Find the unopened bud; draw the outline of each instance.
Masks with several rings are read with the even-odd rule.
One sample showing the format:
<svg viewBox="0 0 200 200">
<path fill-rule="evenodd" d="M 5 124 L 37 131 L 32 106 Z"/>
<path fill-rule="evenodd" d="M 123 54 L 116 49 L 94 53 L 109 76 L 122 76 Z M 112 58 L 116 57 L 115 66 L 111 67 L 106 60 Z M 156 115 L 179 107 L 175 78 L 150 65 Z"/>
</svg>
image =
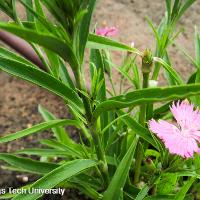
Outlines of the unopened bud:
<svg viewBox="0 0 200 200">
<path fill-rule="evenodd" d="M 153 62 L 153 58 L 152 53 L 149 49 L 147 49 L 143 52 L 142 61 L 142 72 L 145 73 L 150 73 L 151 71 L 152 66 Z"/>
<path fill-rule="evenodd" d="M 149 80 L 149 86 L 150 88 L 154 88 L 157 87 L 158 83 L 158 81 L 154 80 Z"/>
<path fill-rule="evenodd" d="M 131 48 L 134 48 L 135 44 L 134 42 L 131 42 Z"/>
</svg>

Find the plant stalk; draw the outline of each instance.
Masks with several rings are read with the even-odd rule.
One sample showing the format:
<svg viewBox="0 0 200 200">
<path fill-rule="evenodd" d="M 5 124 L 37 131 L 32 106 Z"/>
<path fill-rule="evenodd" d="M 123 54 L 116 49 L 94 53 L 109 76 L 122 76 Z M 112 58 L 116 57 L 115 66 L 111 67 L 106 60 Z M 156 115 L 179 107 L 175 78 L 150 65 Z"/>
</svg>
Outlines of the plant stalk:
<svg viewBox="0 0 200 200">
<path fill-rule="evenodd" d="M 148 88 L 149 79 L 149 75 L 152 67 L 153 61 L 152 55 L 150 50 L 145 50 L 143 54 L 142 61 L 142 65 L 143 83 L 143 88 Z M 136 151 L 135 172 L 134 175 L 134 184 L 137 184 L 139 181 L 140 177 L 141 167 L 143 156 L 143 149 L 141 143 L 140 144 L 141 139 L 140 138 L 137 144 Z M 146 118 L 147 106 L 148 105 L 144 104 L 140 106 L 139 123 L 143 126 L 145 126 Z"/>
<path fill-rule="evenodd" d="M 143 157 L 143 150 L 141 145 L 140 142 L 138 142 L 136 150 L 136 156 L 135 167 L 134 180 L 134 184 L 137 184 L 139 181 L 140 174 L 142 161 Z M 144 104 L 140 106 L 140 108 L 139 123 L 143 126 L 145 126 L 146 116 L 146 112 L 147 106 L 148 105 Z M 148 87 L 149 73 L 143 73 L 143 88 L 147 88 Z"/>
<path fill-rule="evenodd" d="M 101 172 L 105 187 L 107 187 L 109 183 L 108 167 L 107 164 L 105 153 L 102 146 L 99 132 L 100 133 L 99 129 L 98 120 L 94 121 L 92 119 L 92 108 L 91 103 L 89 98 L 82 94 L 80 94 L 81 98 L 82 98 L 85 109 L 85 113 L 87 120 L 89 129 L 91 133 L 93 139 L 98 160 L 100 161 L 100 166 L 99 168 Z M 83 78 L 82 77 L 80 70 L 79 69 L 75 71 L 74 72 L 78 89 L 83 91 L 86 92 L 87 92 L 85 83 Z"/>
<path fill-rule="evenodd" d="M 81 96 L 84 105 L 86 117 L 88 122 L 91 122 L 92 118 L 92 109 L 90 101 L 88 97 L 81 93 L 80 94 L 80 98 Z M 83 79 L 81 74 L 80 69 L 78 69 L 74 71 L 74 75 L 76 80 L 77 87 L 80 91 L 87 92 L 86 85 L 84 79 Z"/>
<path fill-rule="evenodd" d="M 95 146 L 95 148 L 98 160 L 100 161 L 100 165 L 99 167 L 102 174 L 103 179 L 105 187 L 106 188 L 108 186 L 109 182 L 109 178 L 108 169 L 105 153 L 102 147 L 102 145 L 99 135 L 100 137 L 99 133 L 100 133 L 98 126 L 99 128 L 98 122 L 93 122 L 95 123 L 91 123 L 91 125 L 89 127 L 90 130 L 92 135 Z"/>
</svg>

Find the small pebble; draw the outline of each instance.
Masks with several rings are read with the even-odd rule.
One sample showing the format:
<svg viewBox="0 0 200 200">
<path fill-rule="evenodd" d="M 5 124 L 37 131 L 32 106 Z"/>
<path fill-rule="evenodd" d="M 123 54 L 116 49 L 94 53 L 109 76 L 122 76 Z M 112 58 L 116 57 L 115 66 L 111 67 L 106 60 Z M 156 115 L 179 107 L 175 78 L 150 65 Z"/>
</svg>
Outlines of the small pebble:
<svg viewBox="0 0 200 200">
<path fill-rule="evenodd" d="M 29 179 L 28 178 L 27 176 L 21 175 L 17 175 L 16 178 L 20 181 L 24 183 L 27 183 Z"/>
<path fill-rule="evenodd" d="M 29 122 L 27 125 L 27 128 L 31 128 L 32 126 L 31 122 L 30 124 Z"/>
</svg>

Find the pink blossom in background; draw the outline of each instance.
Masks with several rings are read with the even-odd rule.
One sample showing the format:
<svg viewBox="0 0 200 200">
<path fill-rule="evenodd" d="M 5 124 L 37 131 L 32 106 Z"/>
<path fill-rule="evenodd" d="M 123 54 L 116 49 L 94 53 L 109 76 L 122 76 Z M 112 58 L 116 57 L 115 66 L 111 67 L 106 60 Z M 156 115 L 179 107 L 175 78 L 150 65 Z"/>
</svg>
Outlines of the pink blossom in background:
<svg viewBox="0 0 200 200">
<path fill-rule="evenodd" d="M 101 28 L 96 30 L 96 34 L 102 36 L 114 36 L 118 33 L 118 29 L 115 27 L 109 27 L 111 28 L 106 27 L 105 28 Z"/>
<path fill-rule="evenodd" d="M 173 115 L 176 120 L 177 124 L 176 126 L 164 120 L 158 120 L 158 123 L 157 121 L 153 119 L 149 121 L 149 129 L 159 137 L 164 143 L 166 147 L 167 148 L 168 148 L 170 153 L 174 154 L 179 155 L 185 158 L 193 157 L 193 155 L 196 151 L 199 154 L 200 150 L 198 146 L 198 142 L 200 141 L 200 113 L 199 108 L 195 110 L 193 105 L 186 101 L 182 101 L 182 102 L 173 103 L 171 108 L 170 109 Z"/>
</svg>

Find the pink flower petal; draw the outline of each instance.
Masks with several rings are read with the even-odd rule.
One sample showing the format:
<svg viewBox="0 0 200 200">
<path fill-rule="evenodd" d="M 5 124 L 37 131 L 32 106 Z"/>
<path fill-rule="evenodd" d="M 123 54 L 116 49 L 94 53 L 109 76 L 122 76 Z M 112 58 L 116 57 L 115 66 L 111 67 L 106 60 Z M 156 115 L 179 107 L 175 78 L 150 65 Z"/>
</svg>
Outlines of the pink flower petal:
<svg viewBox="0 0 200 200">
<path fill-rule="evenodd" d="M 166 140 L 172 135 L 174 134 L 178 134 L 180 132 L 178 128 L 172 124 L 169 123 L 163 120 L 159 120 L 158 122 L 153 119 L 149 121 L 149 128 L 152 132 L 157 134 L 159 138 L 165 141 Z"/>
<path fill-rule="evenodd" d="M 96 34 L 98 35 L 105 36 L 114 36 L 118 33 L 118 29 L 115 27 L 109 27 L 111 28 L 106 27 L 105 28 L 101 28 L 96 30 Z"/>
<path fill-rule="evenodd" d="M 164 143 L 167 149 L 169 149 L 169 152 L 173 154 L 179 155 L 185 158 L 192 157 L 194 153 L 194 152 L 198 152 L 199 150 L 196 139 L 193 135 L 194 134 L 197 132 L 192 132 L 189 130 L 182 130 L 178 129 L 175 125 L 169 123 L 163 120 L 160 120 L 157 122 L 153 119 L 149 121 L 149 129 L 159 137 Z"/>
<path fill-rule="evenodd" d="M 164 141 L 166 148 L 168 148 L 170 153 L 173 154 L 179 155 L 186 158 L 193 157 L 194 152 L 198 152 L 199 148 L 195 139 L 191 138 L 187 138 L 183 136 L 175 134 L 168 137 L 168 139 Z"/>
<path fill-rule="evenodd" d="M 193 105 L 186 102 L 187 101 L 183 101 L 181 102 L 173 103 L 171 108 L 170 109 L 173 115 L 177 122 L 181 127 L 183 129 L 188 129 L 192 130 L 192 129 L 196 130 L 200 130 L 200 114 L 198 110 L 194 110 L 194 106 Z"/>
</svg>

